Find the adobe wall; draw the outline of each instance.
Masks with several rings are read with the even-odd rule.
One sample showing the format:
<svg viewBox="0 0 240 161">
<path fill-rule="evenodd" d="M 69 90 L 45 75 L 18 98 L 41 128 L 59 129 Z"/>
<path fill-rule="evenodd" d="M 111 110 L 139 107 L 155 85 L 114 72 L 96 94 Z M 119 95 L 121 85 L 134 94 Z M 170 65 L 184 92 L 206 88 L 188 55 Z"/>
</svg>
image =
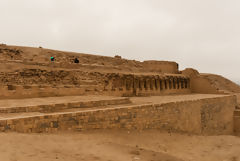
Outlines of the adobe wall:
<svg viewBox="0 0 240 161">
<path fill-rule="evenodd" d="M 75 71 L 59 70 L 51 71 L 39 69 L 27 69 L 18 72 L 6 73 L 0 73 L 0 90 L 2 91 L 0 94 L 0 99 L 13 98 L 25 98 L 38 97 L 61 96 L 75 95 L 92 94 L 110 95 L 121 96 L 143 96 L 154 95 L 175 94 L 179 94 L 190 93 L 190 79 L 186 76 L 178 74 L 179 75 L 146 75 L 134 74 L 112 73 L 87 72 L 79 71 Z"/>
<path fill-rule="evenodd" d="M 0 94 L 0 99 L 16 99 L 29 98 L 46 97 L 63 96 L 67 96 L 82 95 L 87 93 L 90 94 L 94 94 L 95 89 L 94 86 L 86 86 L 83 88 L 84 87 L 74 86 L 45 86 L 41 85 L 37 86 L 32 86 L 24 85 L 26 86 L 16 85 L 8 85 L 6 86 L 0 86 L 1 93 Z M 91 89 L 91 92 L 86 92 L 86 88 L 90 91 Z"/>
<path fill-rule="evenodd" d="M 99 73 L 95 72 L 91 72 L 91 73 L 79 71 L 55 70 L 52 71 L 40 69 L 26 69 L 16 72 L 0 72 L 0 88 L 1 92 L 0 95 L 0 99 L 15 98 L 24 98 L 41 97 L 60 96 L 77 95 L 90 94 L 94 94 L 102 90 L 103 90 L 103 84 L 104 74 Z"/>
<path fill-rule="evenodd" d="M 101 79 L 99 79 L 105 75 L 97 72 L 87 72 L 72 70 L 71 71 L 67 70 L 54 70 L 34 69 L 23 69 L 23 70 L 12 72 L 0 72 L 0 84 L 3 85 L 13 84 L 18 85 L 35 85 L 33 84 L 42 85 L 93 85 L 97 85 Z"/>
<path fill-rule="evenodd" d="M 127 129 L 158 129 L 171 132 L 179 132 L 195 134 L 205 134 L 209 135 L 224 134 L 233 134 L 233 112 L 236 105 L 236 97 L 232 96 L 225 96 L 221 97 L 188 101 L 174 102 L 152 105 L 153 104 L 141 105 L 133 105 L 126 107 L 122 107 L 83 111 L 62 113 L 41 115 L 32 117 L 16 118 L 6 120 L 0 119 L 0 131 L 36 132 L 52 132 L 64 130 L 79 130 L 102 129 L 120 129 L 118 128 Z"/>
<path fill-rule="evenodd" d="M 212 94 L 216 94 L 221 93 L 209 82 L 210 81 L 200 75 L 196 77 L 193 77 L 191 80 L 191 91 L 194 93 L 203 93 Z"/>
<path fill-rule="evenodd" d="M 10 113 L 16 113 L 14 114 L 20 113 L 20 115 L 23 113 L 35 112 L 38 113 L 38 112 L 43 113 L 51 113 L 64 110 L 78 108 L 79 110 L 82 108 L 93 108 L 106 106 L 115 105 L 119 105 L 130 104 L 132 103 L 129 98 L 125 97 L 119 97 L 105 98 L 101 96 L 96 99 L 96 96 L 95 96 L 90 97 L 95 99 L 91 100 L 84 100 L 84 97 L 80 96 L 81 97 L 77 96 L 78 99 L 67 101 L 62 98 L 64 100 L 57 103 L 52 102 L 48 100 L 40 102 L 37 104 L 23 104 L 22 105 L 21 100 L 19 104 L 15 103 L 15 105 L 14 106 L 10 105 L 6 107 L 7 106 L 1 106 L 0 110 L 0 114 L 1 114 L 5 113 L 6 115 Z M 50 98 L 53 99 L 57 99 L 59 98 L 53 97 Z M 25 101 L 29 101 L 27 100 L 25 99 Z M 16 102 L 16 100 L 12 101 Z"/>
<path fill-rule="evenodd" d="M 200 74 L 197 70 L 190 68 L 188 68 L 184 70 L 181 73 L 184 75 L 188 76 L 190 78 L 191 82 L 190 81 L 191 91 L 192 93 L 196 93 L 211 94 L 218 94 L 222 92 L 219 92 L 217 88 L 212 85 L 210 81 L 201 75 Z"/>
<path fill-rule="evenodd" d="M 114 95 L 127 96 L 147 96 L 154 95 L 175 94 L 181 94 L 190 93 L 190 79 L 187 77 L 183 75 L 140 75 L 112 73 L 106 75 L 104 90 L 107 94 L 109 92 Z"/>
<path fill-rule="evenodd" d="M 144 69 L 146 69 L 150 72 L 163 73 L 168 73 L 175 74 L 179 73 L 178 68 L 178 64 L 176 62 L 160 61 L 155 61 L 151 60 L 153 61 L 144 61 L 143 64 Z"/>
<path fill-rule="evenodd" d="M 234 112 L 234 131 L 235 133 L 240 135 L 240 110 L 238 109 L 237 108 Z"/>
</svg>

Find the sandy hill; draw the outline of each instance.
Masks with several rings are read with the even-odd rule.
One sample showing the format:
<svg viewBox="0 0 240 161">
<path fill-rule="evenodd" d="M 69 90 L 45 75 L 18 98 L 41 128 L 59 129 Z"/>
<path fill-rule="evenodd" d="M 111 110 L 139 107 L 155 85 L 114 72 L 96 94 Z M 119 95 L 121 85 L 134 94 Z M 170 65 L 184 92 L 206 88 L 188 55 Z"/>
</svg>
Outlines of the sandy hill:
<svg viewBox="0 0 240 161">
<path fill-rule="evenodd" d="M 228 79 L 223 77 L 223 76 L 212 74 L 207 74 L 203 73 L 205 74 L 201 74 L 201 76 L 208 80 L 212 85 L 213 86 L 219 90 L 220 91 L 222 91 L 226 93 L 240 93 L 240 86 L 237 84 Z"/>
<path fill-rule="evenodd" d="M 0 60 L 1 66 L 0 70 L 3 71 L 7 70 L 8 71 L 25 68 L 45 68 L 56 69 L 60 68 L 67 69 L 74 69 L 88 71 L 86 70 L 94 71 L 117 72 L 146 73 L 150 73 L 161 72 L 154 69 L 149 70 L 145 67 L 151 63 L 156 63 L 153 61 L 148 61 L 142 62 L 134 60 L 130 60 L 124 59 L 119 56 L 111 57 L 105 56 L 93 55 L 81 53 L 67 52 L 47 49 L 39 47 L 40 48 L 14 46 L 0 45 Z M 158 61 L 158 63 L 167 64 L 174 64 L 177 68 L 178 64 L 174 62 L 162 61 Z M 78 58 L 80 64 L 74 64 L 74 59 Z M 50 59 L 52 56 L 56 58 L 53 64 Z M 179 72 L 176 69 L 175 73 Z"/>
</svg>

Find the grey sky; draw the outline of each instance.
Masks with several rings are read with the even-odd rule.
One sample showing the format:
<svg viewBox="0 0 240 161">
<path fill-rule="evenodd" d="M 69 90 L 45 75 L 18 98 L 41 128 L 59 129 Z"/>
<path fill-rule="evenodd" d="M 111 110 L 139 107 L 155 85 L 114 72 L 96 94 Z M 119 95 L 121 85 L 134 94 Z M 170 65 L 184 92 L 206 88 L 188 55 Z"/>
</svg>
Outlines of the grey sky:
<svg viewBox="0 0 240 161">
<path fill-rule="evenodd" d="M 181 69 L 188 67 L 192 67 L 197 69 L 201 72 L 209 72 L 223 75 L 235 81 L 240 80 L 239 70 L 240 68 L 240 1 L 238 0 L 0 0 L 0 13 L 1 17 L 0 30 L 0 42 L 12 45 L 35 46 L 41 46 L 54 49 L 80 52 L 112 56 L 117 54 L 129 59 L 144 60 L 154 59 L 175 61 L 179 63 Z"/>
</svg>

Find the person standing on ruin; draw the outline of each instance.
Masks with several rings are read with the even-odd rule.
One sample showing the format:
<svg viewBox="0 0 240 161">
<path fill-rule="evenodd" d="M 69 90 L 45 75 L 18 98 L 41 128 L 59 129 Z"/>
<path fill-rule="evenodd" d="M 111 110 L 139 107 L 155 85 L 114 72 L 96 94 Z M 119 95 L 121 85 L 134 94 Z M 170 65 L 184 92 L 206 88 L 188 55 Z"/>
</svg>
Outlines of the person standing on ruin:
<svg viewBox="0 0 240 161">
<path fill-rule="evenodd" d="M 53 57 L 50 58 L 52 62 L 55 60 L 55 57 L 51 56 Z"/>
<path fill-rule="evenodd" d="M 76 58 L 73 60 L 75 61 L 73 62 L 78 64 L 79 62 L 78 58 Z"/>
</svg>

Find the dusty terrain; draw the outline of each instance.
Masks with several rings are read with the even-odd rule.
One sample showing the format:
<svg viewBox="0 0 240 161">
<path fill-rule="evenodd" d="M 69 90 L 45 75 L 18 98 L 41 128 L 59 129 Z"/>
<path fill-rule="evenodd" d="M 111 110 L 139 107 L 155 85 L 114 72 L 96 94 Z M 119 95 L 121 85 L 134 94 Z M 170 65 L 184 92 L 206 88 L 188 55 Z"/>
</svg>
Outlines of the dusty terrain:
<svg viewBox="0 0 240 161">
<path fill-rule="evenodd" d="M 110 99 L 116 89 L 109 90 L 108 96 L 104 96 L 100 95 L 101 98 L 91 96 L 72 96 L 79 95 L 74 92 L 70 93 L 71 89 L 82 90 L 84 95 L 91 89 L 94 94 L 102 90 L 106 83 L 105 76 L 109 73 L 119 73 L 141 75 L 159 75 L 164 76 L 165 82 L 165 91 L 171 91 L 170 84 L 173 82 L 168 78 L 181 76 L 182 72 L 178 70 L 178 64 L 174 62 L 162 61 L 147 61 L 143 62 L 121 58 L 120 56 L 115 57 L 111 57 L 59 51 L 46 49 L 40 47 L 36 48 L 0 45 L 0 82 L 2 94 L 5 89 L 5 95 L 0 96 L 0 111 L 1 109 L 0 119 L 4 122 L 8 123 L 5 118 L 21 117 L 37 115 L 45 115 L 47 111 L 40 111 L 36 110 L 38 106 L 44 107 L 53 104 L 58 104 L 61 109 L 56 109 L 55 113 L 62 112 L 73 112 L 79 110 L 85 110 L 101 108 L 112 107 L 112 104 L 105 106 L 91 107 L 79 109 L 65 109 L 69 104 L 79 102 L 87 102 L 95 100 Z M 132 131 L 126 130 L 111 130 L 83 131 L 79 130 L 79 132 L 58 132 L 50 134 L 42 133 L 29 134 L 15 133 L 0 133 L 0 161 L 107 161 L 240 161 L 240 138 L 237 136 L 223 135 L 217 136 L 199 136 L 187 134 L 183 134 L 169 133 L 157 130 Z M 240 87 L 229 80 L 217 75 L 209 74 L 197 74 L 198 81 L 196 85 L 205 88 L 211 87 L 214 95 L 207 95 L 208 90 L 202 90 L 202 94 L 193 94 L 184 95 L 185 93 L 179 92 L 178 95 L 167 95 L 163 96 L 141 97 L 133 97 L 125 104 L 114 104 L 114 107 L 141 104 L 153 104 L 164 103 L 173 101 L 196 100 L 201 98 L 222 97 L 214 94 L 235 94 L 238 98 L 238 105 L 240 101 Z M 156 83 L 146 81 L 145 89 L 156 87 L 161 87 Z M 79 58 L 79 64 L 73 63 L 74 58 Z M 50 61 L 51 56 L 55 56 L 55 62 Z M 127 82 L 125 89 L 127 84 L 136 89 L 132 83 Z M 28 112 L 29 106 L 37 106 Z M 25 111 L 16 112 L 19 108 L 26 109 Z M 8 125 L 2 127 L 9 129 L 9 124 L 13 121 L 10 120 Z M 7 113 L 5 112 L 13 108 L 12 112 Z M 43 90 L 40 94 L 33 92 Z M 51 94 L 46 96 L 43 92 Z M 182 85 L 177 80 L 178 86 Z M 63 95 L 61 91 L 67 91 Z M 179 118 L 175 122 L 180 123 Z M 187 113 L 182 112 L 184 117 Z M 10 97 L 15 94 L 17 97 Z M 56 96 L 66 96 L 57 98 Z M 223 113 L 225 117 L 228 113 Z M 102 85 L 100 89 L 96 88 Z M 217 105 L 213 107 L 221 107 Z M 168 116 L 165 120 L 169 120 Z"/>
<path fill-rule="evenodd" d="M 134 60 L 130 60 L 115 56 L 116 57 L 112 57 L 96 55 L 87 54 L 62 51 L 53 50 L 42 48 L 25 47 L 17 46 L 0 45 L 0 72 L 13 71 L 24 69 L 43 69 L 60 70 L 58 69 L 71 70 L 93 71 L 110 72 L 116 72 L 139 73 L 150 73 L 163 72 L 157 70 L 153 68 L 149 69 L 147 68 L 151 62 L 148 61 L 142 62 Z M 177 67 L 177 64 L 174 62 L 163 62 L 166 64 L 172 65 Z M 79 64 L 73 64 L 74 58 L 79 58 Z M 51 56 L 55 57 L 54 63 L 49 60 Z M 169 65 L 167 68 L 163 68 L 167 71 L 169 71 Z M 174 68 L 175 74 L 176 72 Z"/>
<path fill-rule="evenodd" d="M 0 161 L 62 161 L 184 161 L 240 161 L 240 156 L 239 152 L 240 146 L 240 138 L 236 136 L 192 136 L 180 134 L 168 133 L 163 133 L 156 130 L 138 131 L 112 131 L 96 131 L 72 133 L 50 134 L 28 134 L 6 133 L 1 133 L 0 136 L 1 141 L 0 148 Z"/>
<path fill-rule="evenodd" d="M 212 85 L 216 87 L 217 89 L 225 92 L 226 93 L 240 93 L 240 86 L 237 84 L 219 75 L 211 74 L 200 74 L 204 77 L 210 81 Z"/>
</svg>

